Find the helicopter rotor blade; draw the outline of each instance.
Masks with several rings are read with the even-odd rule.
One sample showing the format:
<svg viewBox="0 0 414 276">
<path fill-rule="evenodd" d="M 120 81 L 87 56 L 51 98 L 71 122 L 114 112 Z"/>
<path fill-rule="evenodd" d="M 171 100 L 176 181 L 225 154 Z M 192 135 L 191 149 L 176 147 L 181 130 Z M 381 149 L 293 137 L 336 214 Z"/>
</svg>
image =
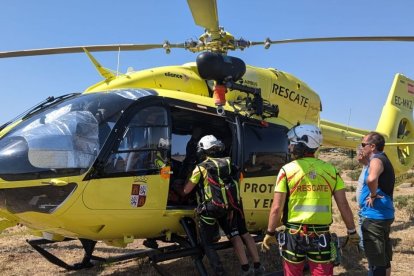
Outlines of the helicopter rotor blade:
<svg viewBox="0 0 414 276">
<path fill-rule="evenodd" d="M 83 53 L 85 49 L 91 52 L 120 51 L 138 51 L 156 49 L 165 49 L 168 54 L 171 48 L 180 48 L 197 52 L 197 49 L 192 50 L 192 47 L 197 46 L 195 42 L 190 42 L 175 44 L 171 44 L 167 41 L 162 44 L 118 44 L 100 45 L 78 46 L 63 47 L 34 49 L 13 51 L 8 51 L 0 52 L 0 58 L 5 58 L 31 56 L 78 53 Z M 244 47 L 238 46 L 239 49 L 257 45 L 264 45 L 266 49 L 270 47 L 273 44 L 301 43 L 314 42 L 414 42 L 414 36 L 368 36 L 364 37 L 335 37 L 313 38 L 288 39 L 280 40 L 273 40 L 267 39 L 263 42 L 245 41 L 241 41 L 243 46 Z M 188 0 L 189 4 L 191 2 L 195 6 L 199 4 L 199 2 L 202 7 L 204 2 L 200 2 L 200 0 Z M 206 1 L 207 5 L 214 3 L 214 8 L 217 12 L 215 1 Z"/>
<path fill-rule="evenodd" d="M 217 5 L 216 0 L 187 0 L 189 6 L 195 23 L 211 32 L 218 32 L 219 30 L 218 14 L 217 9 Z"/>
<path fill-rule="evenodd" d="M 163 44 L 123 44 L 101 45 L 79 46 L 52 48 L 35 49 L 15 51 L 10 51 L 0 52 L 0 58 L 20 57 L 27 56 L 31 56 L 50 55 L 57 54 L 80 53 L 84 53 L 84 48 L 91 52 L 117 51 L 137 51 L 163 48 L 167 51 L 171 48 L 185 48 L 185 44 L 171 44 L 167 42 Z"/>
<path fill-rule="evenodd" d="M 361 37 L 333 37 L 311 38 L 291 39 L 277 40 L 273 40 L 267 39 L 263 42 L 252 42 L 249 44 L 253 46 L 256 45 L 265 45 L 265 48 L 268 48 L 272 44 L 300 43 L 315 42 L 414 42 L 414 36 L 365 36 Z"/>
</svg>

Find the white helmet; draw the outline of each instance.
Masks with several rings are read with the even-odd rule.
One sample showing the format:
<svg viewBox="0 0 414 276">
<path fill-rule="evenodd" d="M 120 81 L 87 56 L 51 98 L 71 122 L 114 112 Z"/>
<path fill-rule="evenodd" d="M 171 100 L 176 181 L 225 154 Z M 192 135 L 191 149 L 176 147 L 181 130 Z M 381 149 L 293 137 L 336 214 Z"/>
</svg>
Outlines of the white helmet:
<svg viewBox="0 0 414 276">
<path fill-rule="evenodd" d="M 301 143 L 305 144 L 308 148 L 313 149 L 315 149 L 321 146 L 323 137 L 322 136 L 321 130 L 317 127 L 313 125 L 300 125 L 292 128 L 287 134 L 289 140 L 291 144 L 296 144 Z"/>
<path fill-rule="evenodd" d="M 197 147 L 204 150 L 208 150 L 216 146 L 217 147 L 219 147 L 219 150 L 224 150 L 224 144 L 213 135 L 207 135 L 203 137 L 202 137 L 198 143 Z"/>
<path fill-rule="evenodd" d="M 170 145 L 170 143 L 168 139 L 160 138 L 158 145 L 158 148 L 167 149 Z"/>
</svg>

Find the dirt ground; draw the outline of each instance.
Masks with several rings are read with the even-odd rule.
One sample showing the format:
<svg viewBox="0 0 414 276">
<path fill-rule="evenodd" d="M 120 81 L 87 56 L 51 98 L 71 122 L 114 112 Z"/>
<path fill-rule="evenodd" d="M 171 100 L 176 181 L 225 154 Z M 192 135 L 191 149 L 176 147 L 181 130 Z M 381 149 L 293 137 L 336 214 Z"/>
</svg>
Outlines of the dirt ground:
<svg viewBox="0 0 414 276">
<path fill-rule="evenodd" d="M 132 260 L 102 265 L 80 271 L 67 271 L 48 262 L 26 243 L 26 239 L 35 238 L 27 234 L 26 227 L 17 226 L 4 231 L 0 236 L 0 275 L 80 275 L 160 275 L 150 263 L 148 259 Z M 395 221 L 392 226 L 392 238 L 394 255 L 392 265 L 392 275 L 413 275 L 414 251 L 414 222 L 405 211 L 397 209 Z M 367 275 L 367 261 L 357 249 L 347 247 L 342 250 L 342 264 L 334 269 L 334 275 Z M 84 253 L 78 240 L 44 246 L 50 251 L 69 263 L 80 262 Z M 171 261 L 160 263 L 159 266 L 165 275 L 197 275 L 191 258 L 187 257 Z M 103 257 L 113 256 L 122 253 L 130 252 L 139 248 L 144 248 L 142 240 L 138 240 L 124 249 L 109 247 L 102 243 L 98 243 L 94 254 Z M 260 253 L 267 272 L 273 272 L 281 269 L 281 260 L 277 249 L 273 248 L 270 252 Z M 220 254 L 227 270 L 231 271 L 229 275 L 239 275 L 240 269 L 236 258 L 231 249 L 221 250 Z M 333 232 L 336 232 L 343 242 L 346 232 L 337 210 L 334 215 Z M 396 188 L 395 195 L 405 195 L 414 194 L 414 187 Z M 347 196 L 356 217 L 355 192 L 348 192 Z M 355 182 L 349 181 L 347 185 L 356 185 Z"/>
</svg>

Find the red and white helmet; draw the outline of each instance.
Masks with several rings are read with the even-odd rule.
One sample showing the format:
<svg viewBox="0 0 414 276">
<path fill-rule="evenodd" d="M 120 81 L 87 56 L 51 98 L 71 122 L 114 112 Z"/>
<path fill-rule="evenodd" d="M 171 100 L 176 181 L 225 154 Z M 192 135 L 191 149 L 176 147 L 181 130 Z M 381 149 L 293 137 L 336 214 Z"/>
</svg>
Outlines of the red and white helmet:
<svg viewBox="0 0 414 276">
<path fill-rule="evenodd" d="M 313 149 L 315 149 L 321 146 L 323 138 L 322 135 L 321 130 L 317 127 L 313 125 L 298 125 L 300 126 L 296 126 L 289 130 L 287 134 L 289 140 L 291 144 L 296 144 L 301 143 L 305 144 L 308 148 Z"/>
</svg>

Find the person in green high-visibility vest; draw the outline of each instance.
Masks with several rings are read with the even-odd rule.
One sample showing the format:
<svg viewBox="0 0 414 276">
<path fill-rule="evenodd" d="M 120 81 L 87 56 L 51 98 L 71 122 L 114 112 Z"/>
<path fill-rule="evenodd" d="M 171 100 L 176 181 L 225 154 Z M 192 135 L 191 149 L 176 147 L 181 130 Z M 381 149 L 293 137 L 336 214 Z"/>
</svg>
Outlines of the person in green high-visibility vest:
<svg viewBox="0 0 414 276">
<path fill-rule="evenodd" d="M 158 145 L 158 150 L 156 153 L 154 160 L 154 164 L 156 168 L 160 169 L 166 166 L 167 165 L 166 160 L 167 159 L 164 155 L 169 146 L 169 142 L 168 139 L 160 138 Z"/>
<path fill-rule="evenodd" d="M 312 275 L 333 275 L 333 268 L 336 255 L 333 240 L 329 228 L 332 221 L 332 196 L 334 198 L 348 231 L 348 239 L 351 244 L 358 245 L 359 237 L 356 231 L 352 213 L 345 195 L 345 184 L 334 166 L 315 157 L 315 153 L 322 143 L 322 134 L 319 128 L 313 125 L 299 125 L 292 128 L 287 134 L 289 142 L 289 152 L 294 160 L 281 168 L 277 177 L 267 230 L 262 245 L 262 250 L 269 250 L 271 244 L 279 244 L 279 249 L 283 258 L 283 267 L 285 275 L 303 275 L 303 268 L 307 260 Z M 276 240 L 276 228 L 285 225 L 285 230 L 279 232 Z"/>
<path fill-rule="evenodd" d="M 227 275 L 223 265 L 213 245 L 218 224 L 232 244 L 241 266 L 240 271 L 240 275 L 263 275 L 264 269 L 261 263 L 257 248 L 253 238 L 247 230 L 242 204 L 239 191 L 238 175 L 238 171 L 228 156 L 223 157 L 225 146 L 223 142 L 219 140 L 213 135 L 206 135 L 201 138 L 197 145 L 197 153 L 200 163 L 196 165 L 185 186 L 176 191 L 182 196 L 188 195 L 193 189 L 197 188 L 199 203 L 197 210 L 198 220 L 197 224 L 201 244 L 213 270 L 216 275 Z M 254 265 L 251 267 L 245 250 L 245 246 L 251 257 Z"/>
</svg>

